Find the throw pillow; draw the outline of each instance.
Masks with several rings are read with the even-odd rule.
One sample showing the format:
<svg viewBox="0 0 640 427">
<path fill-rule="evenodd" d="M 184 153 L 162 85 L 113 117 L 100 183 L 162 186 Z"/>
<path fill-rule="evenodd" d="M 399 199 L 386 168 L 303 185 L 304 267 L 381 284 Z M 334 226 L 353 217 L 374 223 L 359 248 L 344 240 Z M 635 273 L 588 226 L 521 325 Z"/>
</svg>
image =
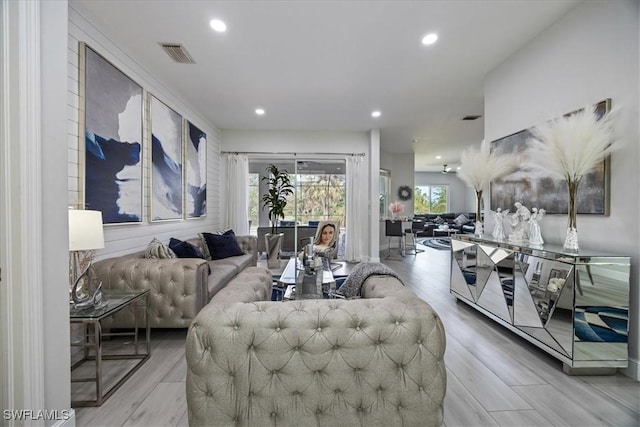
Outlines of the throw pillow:
<svg viewBox="0 0 640 427">
<path fill-rule="evenodd" d="M 213 259 L 212 258 L 208 248 L 208 245 L 203 233 L 198 233 L 198 235 L 201 241 L 201 245 L 203 254 L 205 259 L 209 261 Z"/>
<path fill-rule="evenodd" d="M 208 260 L 209 261 L 213 259 L 211 254 L 209 251 L 208 245 L 203 233 L 198 233 L 198 235 L 201 241 L 202 251 L 205 257 L 204 259 Z M 230 233 L 234 233 L 232 229 L 222 229 L 208 234 L 225 235 L 226 235 Z"/>
<path fill-rule="evenodd" d="M 455 222 L 456 226 L 460 227 L 470 222 L 470 221 L 464 214 L 460 214 L 459 216 L 454 219 L 454 224 Z"/>
<path fill-rule="evenodd" d="M 446 221 L 440 216 L 439 216 L 434 220 L 434 224 L 435 223 L 439 225 L 441 225 L 445 223 Z"/>
<path fill-rule="evenodd" d="M 207 233 L 201 233 L 204 237 L 211 256 L 213 260 L 228 258 L 228 257 L 244 255 L 244 253 L 237 242 L 235 235 L 231 229 L 228 232 L 222 235 Z"/>
<path fill-rule="evenodd" d="M 175 253 L 168 247 L 161 242 L 156 238 L 154 238 L 147 247 L 145 251 L 145 258 L 158 259 L 163 259 L 176 258 Z"/>
<path fill-rule="evenodd" d="M 179 240 L 180 239 L 171 238 L 169 244 L 169 248 L 175 253 L 178 258 L 200 258 L 205 259 L 205 256 L 201 250 L 197 247 L 188 242 Z"/>
</svg>

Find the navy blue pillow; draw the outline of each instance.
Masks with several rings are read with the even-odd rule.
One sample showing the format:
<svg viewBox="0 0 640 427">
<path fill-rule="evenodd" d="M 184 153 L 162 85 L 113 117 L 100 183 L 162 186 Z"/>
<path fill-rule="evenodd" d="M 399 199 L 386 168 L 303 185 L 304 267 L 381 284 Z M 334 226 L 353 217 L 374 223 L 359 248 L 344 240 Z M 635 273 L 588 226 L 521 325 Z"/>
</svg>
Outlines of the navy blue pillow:
<svg viewBox="0 0 640 427">
<path fill-rule="evenodd" d="M 178 258 L 200 258 L 205 259 L 203 252 L 199 248 L 188 242 L 179 240 L 180 239 L 171 238 L 169 244 L 169 248 L 175 253 Z"/>
<path fill-rule="evenodd" d="M 209 251 L 213 260 L 228 258 L 228 257 L 244 255 L 244 253 L 238 244 L 235 236 L 234 231 L 230 230 L 221 235 L 208 233 L 202 233 L 209 249 Z"/>
</svg>

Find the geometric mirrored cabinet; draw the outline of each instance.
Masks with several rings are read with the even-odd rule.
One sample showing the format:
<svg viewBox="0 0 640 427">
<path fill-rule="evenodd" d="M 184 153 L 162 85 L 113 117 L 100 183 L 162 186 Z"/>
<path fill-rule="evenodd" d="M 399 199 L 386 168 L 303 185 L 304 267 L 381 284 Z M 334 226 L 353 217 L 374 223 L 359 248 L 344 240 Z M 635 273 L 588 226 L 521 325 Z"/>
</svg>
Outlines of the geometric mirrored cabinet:
<svg viewBox="0 0 640 427">
<path fill-rule="evenodd" d="M 611 374 L 619 367 L 626 367 L 628 363 L 628 320 L 630 257 L 605 255 L 585 251 L 569 254 L 551 245 L 535 248 L 466 235 L 453 235 L 451 239 L 451 281 L 450 290 L 458 299 L 491 315 L 494 320 L 561 360 L 565 365 L 565 372 L 587 373 L 588 368 L 611 368 Z"/>
</svg>

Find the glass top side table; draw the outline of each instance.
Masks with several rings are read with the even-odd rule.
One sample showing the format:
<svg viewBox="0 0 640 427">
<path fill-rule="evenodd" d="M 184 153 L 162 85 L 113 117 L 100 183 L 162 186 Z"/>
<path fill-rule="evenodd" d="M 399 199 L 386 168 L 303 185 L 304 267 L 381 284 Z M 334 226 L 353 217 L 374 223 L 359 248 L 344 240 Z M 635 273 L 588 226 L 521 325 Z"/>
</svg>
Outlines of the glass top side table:
<svg viewBox="0 0 640 427">
<path fill-rule="evenodd" d="M 80 311 L 70 304 L 70 324 L 83 324 L 83 338 L 81 342 L 72 342 L 72 346 L 83 347 L 84 351 L 83 357 L 71 365 L 72 377 L 72 383 L 78 383 L 95 382 L 96 400 L 72 400 L 72 406 L 99 406 L 109 397 L 149 359 L 151 353 L 150 342 L 150 331 L 148 298 L 150 291 L 146 290 L 108 290 L 103 292 L 103 297 L 106 304 L 97 308 L 88 308 Z M 132 332 L 103 332 L 101 322 L 131 304 L 140 305 L 143 310 L 134 309 L 135 317 L 135 327 Z M 108 391 L 104 391 L 103 360 L 121 360 L 128 359 L 138 360 Z M 134 347 L 131 351 L 123 353 L 106 354 L 105 349 L 111 341 L 104 341 L 104 337 L 132 337 L 133 339 L 123 344 Z M 85 378 L 73 378 L 73 371 L 85 363 L 95 361 L 95 377 Z M 139 312 L 144 313 L 145 351 L 139 350 L 138 330 L 141 329 L 140 324 Z M 118 341 L 117 345 L 123 345 L 122 341 Z"/>
</svg>

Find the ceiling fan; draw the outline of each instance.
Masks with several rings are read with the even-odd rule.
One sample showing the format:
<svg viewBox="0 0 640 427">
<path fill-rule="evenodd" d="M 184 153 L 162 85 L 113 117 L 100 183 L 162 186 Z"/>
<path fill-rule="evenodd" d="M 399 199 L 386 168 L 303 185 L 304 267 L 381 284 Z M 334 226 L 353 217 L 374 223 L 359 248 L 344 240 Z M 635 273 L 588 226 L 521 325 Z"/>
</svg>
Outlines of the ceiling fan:
<svg viewBox="0 0 640 427">
<path fill-rule="evenodd" d="M 455 173 L 457 172 L 453 170 L 452 167 L 448 166 L 448 164 L 444 164 L 441 173 L 444 174 L 451 173 Z"/>
</svg>

